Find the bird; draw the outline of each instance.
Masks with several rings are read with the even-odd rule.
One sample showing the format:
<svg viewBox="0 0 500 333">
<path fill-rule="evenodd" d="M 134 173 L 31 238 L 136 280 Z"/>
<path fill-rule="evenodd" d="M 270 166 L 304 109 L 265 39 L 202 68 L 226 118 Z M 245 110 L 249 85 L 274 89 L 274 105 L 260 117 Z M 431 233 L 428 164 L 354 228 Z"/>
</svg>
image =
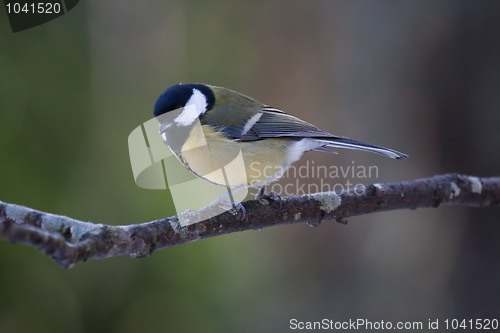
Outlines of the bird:
<svg viewBox="0 0 500 333">
<path fill-rule="evenodd" d="M 394 159 L 405 159 L 409 155 L 395 150 L 341 136 L 334 135 L 281 110 L 262 103 L 244 94 L 226 88 L 200 83 L 180 83 L 172 86 L 163 91 L 154 104 L 153 113 L 159 123 L 159 134 L 180 162 L 195 175 L 215 184 L 229 187 L 235 191 L 245 187 L 259 189 L 256 198 L 264 196 L 265 186 L 279 179 L 292 164 L 300 159 L 306 151 L 320 151 L 336 154 L 335 148 L 351 149 L 375 153 Z M 228 165 L 238 157 L 243 161 L 232 170 L 228 170 Z"/>
</svg>

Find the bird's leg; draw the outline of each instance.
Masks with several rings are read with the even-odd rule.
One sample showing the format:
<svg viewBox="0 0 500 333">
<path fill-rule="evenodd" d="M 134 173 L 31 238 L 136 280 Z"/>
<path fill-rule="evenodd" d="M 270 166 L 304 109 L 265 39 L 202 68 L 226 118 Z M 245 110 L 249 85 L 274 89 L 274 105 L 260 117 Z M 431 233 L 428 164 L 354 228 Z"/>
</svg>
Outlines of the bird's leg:
<svg viewBox="0 0 500 333">
<path fill-rule="evenodd" d="M 272 201 L 280 201 L 282 200 L 281 196 L 277 193 L 272 191 L 266 194 L 265 191 L 265 185 L 260 188 L 255 197 L 256 200 L 260 200 L 262 199 Z"/>
<path fill-rule="evenodd" d="M 238 191 L 242 189 L 242 187 L 238 187 L 234 189 L 232 189 L 229 187 L 227 187 L 229 198 L 233 207 L 232 210 L 237 214 L 238 211 L 240 210 L 242 212 L 241 219 L 239 220 L 243 221 L 246 217 L 246 209 L 242 204 L 241 202 L 235 203 L 234 196 L 234 194 Z"/>
<path fill-rule="evenodd" d="M 217 205 L 228 211 L 229 211 L 235 215 L 240 211 L 242 212 L 241 219 L 242 222 L 246 217 L 246 210 L 241 202 L 236 202 L 234 198 L 234 194 L 247 187 L 245 186 L 238 186 L 233 188 L 227 187 L 227 192 L 219 197 L 218 199 L 213 202 L 210 206 Z"/>
<path fill-rule="evenodd" d="M 255 196 L 255 199 L 258 200 L 264 196 L 265 190 L 265 185 L 261 187 Z"/>
</svg>

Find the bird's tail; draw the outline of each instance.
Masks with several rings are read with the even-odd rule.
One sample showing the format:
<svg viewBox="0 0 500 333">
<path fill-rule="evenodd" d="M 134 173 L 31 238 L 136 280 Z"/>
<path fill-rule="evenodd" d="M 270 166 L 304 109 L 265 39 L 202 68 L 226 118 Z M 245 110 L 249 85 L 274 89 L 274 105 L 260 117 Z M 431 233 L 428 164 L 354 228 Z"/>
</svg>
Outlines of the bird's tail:
<svg viewBox="0 0 500 333">
<path fill-rule="evenodd" d="M 408 155 L 398 151 L 391 149 L 367 143 L 344 137 L 333 137 L 329 138 L 317 138 L 316 141 L 325 144 L 316 150 L 320 150 L 333 152 L 330 148 L 340 148 L 358 150 L 375 153 L 391 158 L 396 159 L 403 159 L 408 157 Z"/>
</svg>

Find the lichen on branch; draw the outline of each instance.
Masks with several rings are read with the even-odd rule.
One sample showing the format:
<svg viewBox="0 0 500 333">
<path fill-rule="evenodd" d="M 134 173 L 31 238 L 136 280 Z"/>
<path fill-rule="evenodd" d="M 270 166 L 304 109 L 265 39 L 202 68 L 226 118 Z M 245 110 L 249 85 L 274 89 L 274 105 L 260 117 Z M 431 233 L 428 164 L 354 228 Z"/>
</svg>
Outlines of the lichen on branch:
<svg viewBox="0 0 500 333">
<path fill-rule="evenodd" d="M 282 197 L 275 200 L 253 200 L 242 203 L 245 210 L 244 220 L 237 211 L 229 211 L 193 224 L 186 225 L 179 223 L 179 216 L 174 216 L 138 224 L 117 226 L 80 221 L 67 217 L 43 212 L 21 206 L 0 201 L 0 237 L 8 240 L 13 243 L 22 243 L 35 247 L 66 268 L 87 260 L 124 255 L 135 257 L 146 257 L 156 250 L 219 235 L 285 224 L 305 223 L 318 227 L 323 220 L 334 220 L 345 224 L 348 217 L 399 209 L 411 209 L 449 205 L 479 207 L 500 205 L 500 177 L 482 178 L 456 174 L 447 174 L 422 179 L 367 185 L 363 192 L 347 191 L 341 193 L 325 192 L 308 195 Z"/>
</svg>

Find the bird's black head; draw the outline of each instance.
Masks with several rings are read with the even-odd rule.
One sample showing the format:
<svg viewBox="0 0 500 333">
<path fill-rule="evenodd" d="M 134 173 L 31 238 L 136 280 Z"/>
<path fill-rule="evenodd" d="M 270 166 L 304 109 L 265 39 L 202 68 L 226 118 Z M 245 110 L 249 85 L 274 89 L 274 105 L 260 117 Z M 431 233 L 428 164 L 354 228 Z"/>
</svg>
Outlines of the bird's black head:
<svg viewBox="0 0 500 333">
<path fill-rule="evenodd" d="M 197 98 L 199 101 L 199 93 L 201 93 L 206 103 L 206 108 L 205 112 L 211 109 L 215 102 L 215 97 L 213 91 L 207 86 L 203 84 L 178 84 L 172 86 L 164 91 L 156 101 L 153 112 L 154 116 L 157 117 L 168 112 L 184 107 L 196 94 L 198 94 Z"/>
</svg>

